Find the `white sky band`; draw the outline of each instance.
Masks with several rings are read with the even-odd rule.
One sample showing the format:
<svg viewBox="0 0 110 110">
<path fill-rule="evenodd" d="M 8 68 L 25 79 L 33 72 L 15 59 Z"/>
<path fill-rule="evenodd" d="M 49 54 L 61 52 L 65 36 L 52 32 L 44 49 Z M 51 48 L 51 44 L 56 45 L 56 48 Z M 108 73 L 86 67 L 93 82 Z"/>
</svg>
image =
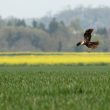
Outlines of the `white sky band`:
<svg viewBox="0 0 110 110">
<path fill-rule="evenodd" d="M 67 8 L 74 8 L 81 5 L 88 7 L 105 6 L 109 6 L 110 8 L 110 0 L 0 0 L 0 15 L 4 17 L 12 16 L 20 18 L 38 18 L 43 16 L 52 12 L 53 14 L 58 12 Z"/>
</svg>

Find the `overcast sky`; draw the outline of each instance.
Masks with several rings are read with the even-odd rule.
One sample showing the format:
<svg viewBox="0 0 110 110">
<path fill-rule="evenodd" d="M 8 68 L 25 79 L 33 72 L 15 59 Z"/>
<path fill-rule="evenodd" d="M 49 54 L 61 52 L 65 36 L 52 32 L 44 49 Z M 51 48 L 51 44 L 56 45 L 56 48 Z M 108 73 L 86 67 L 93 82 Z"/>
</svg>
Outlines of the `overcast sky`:
<svg viewBox="0 0 110 110">
<path fill-rule="evenodd" d="M 53 14 L 57 13 L 62 10 L 67 9 L 69 7 L 74 8 L 81 5 L 88 7 L 87 6 L 95 7 L 98 6 L 110 6 L 110 0 L 0 0 L 0 14 L 2 17 L 6 17 L 11 16 L 22 18 L 38 18 L 48 14 Z"/>
</svg>

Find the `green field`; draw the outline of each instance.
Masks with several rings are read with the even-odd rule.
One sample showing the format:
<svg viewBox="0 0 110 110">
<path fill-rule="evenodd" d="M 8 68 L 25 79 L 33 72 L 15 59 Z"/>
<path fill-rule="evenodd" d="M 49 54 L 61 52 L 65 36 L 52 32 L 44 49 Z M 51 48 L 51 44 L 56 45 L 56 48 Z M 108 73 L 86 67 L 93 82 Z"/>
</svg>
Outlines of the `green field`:
<svg viewBox="0 0 110 110">
<path fill-rule="evenodd" d="M 110 65 L 106 65 L 102 66 L 96 65 L 95 66 L 91 65 L 87 65 L 83 66 L 79 65 L 44 65 L 28 66 L 24 65 L 20 66 L 10 66 L 6 65 L 2 66 L 1 64 L 0 69 L 0 110 L 110 110 Z"/>
</svg>

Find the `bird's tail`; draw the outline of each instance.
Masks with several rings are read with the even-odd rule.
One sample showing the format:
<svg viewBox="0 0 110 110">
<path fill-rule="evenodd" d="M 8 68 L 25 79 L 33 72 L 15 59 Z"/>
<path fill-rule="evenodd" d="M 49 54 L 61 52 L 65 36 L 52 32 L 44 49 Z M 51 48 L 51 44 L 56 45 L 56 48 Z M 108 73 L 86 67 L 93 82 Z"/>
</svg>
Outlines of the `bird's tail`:
<svg viewBox="0 0 110 110">
<path fill-rule="evenodd" d="M 90 42 L 89 47 L 93 49 L 97 48 L 98 44 L 99 46 L 99 41 L 94 41 L 96 42 Z"/>
<path fill-rule="evenodd" d="M 93 44 L 98 46 L 99 45 L 99 41 L 95 41 L 94 43 L 93 41 Z"/>
<path fill-rule="evenodd" d="M 79 42 L 75 45 L 77 46 L 81 45 L 81 42 Z"/>
<path fill-rule="evenodd" d="M 95 41 L 97 42 L 97 45 L 99 45 L 99 41 Z"/>
</svg>

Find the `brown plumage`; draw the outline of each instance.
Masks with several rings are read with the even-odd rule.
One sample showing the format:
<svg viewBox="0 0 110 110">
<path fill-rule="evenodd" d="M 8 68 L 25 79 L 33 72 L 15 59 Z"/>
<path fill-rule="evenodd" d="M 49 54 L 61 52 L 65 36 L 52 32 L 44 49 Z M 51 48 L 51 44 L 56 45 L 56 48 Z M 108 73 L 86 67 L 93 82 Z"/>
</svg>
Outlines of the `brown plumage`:
<svg viewBox="0 0 110 110">
<path fill-rule="evenodd" d="M 84 40 L 79 42 L 76 44 L 77 46 L 81 45 L 85 45 L 89 48 L 95 49 L 95 47 L 96 49 L 99 44 L 99 42 L 98 41 L 92 42 L 91 41 L 91 34 L 93 31 L 93 29 L 89 29 L 85 31 L 87 32 L 84 33 Z"/>
</svg>

